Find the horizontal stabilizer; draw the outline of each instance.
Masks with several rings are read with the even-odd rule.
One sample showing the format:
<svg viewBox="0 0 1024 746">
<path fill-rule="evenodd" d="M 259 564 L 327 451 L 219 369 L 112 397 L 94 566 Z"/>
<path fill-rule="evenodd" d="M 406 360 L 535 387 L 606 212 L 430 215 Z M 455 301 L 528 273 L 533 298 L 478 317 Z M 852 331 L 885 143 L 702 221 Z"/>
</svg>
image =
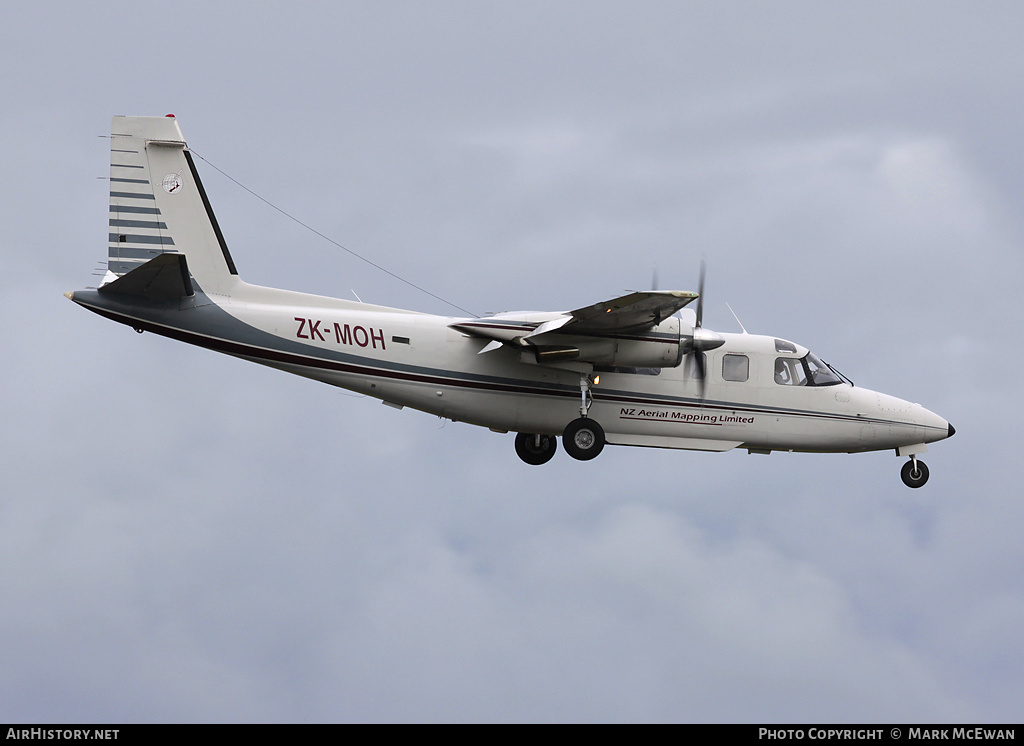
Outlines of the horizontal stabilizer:
<svg viewBox="0 0 1024 746">
<path fill-rule="evenodd" d="M 151 299 L 169 300 L 194 295 L 194 289 L 189 273 L 185 255 L 176 253 L 163 253 L 127 273 L 110 283 L 99 288 L 100 292 L 114 294 L 131 295 Z"/>
</svg>

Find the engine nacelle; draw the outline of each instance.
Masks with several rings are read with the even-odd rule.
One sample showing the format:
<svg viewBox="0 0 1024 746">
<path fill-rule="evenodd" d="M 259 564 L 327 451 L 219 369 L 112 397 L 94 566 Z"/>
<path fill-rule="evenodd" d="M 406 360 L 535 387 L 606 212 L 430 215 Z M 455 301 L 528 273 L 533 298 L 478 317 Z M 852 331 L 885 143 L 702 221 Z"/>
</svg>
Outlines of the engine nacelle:
<svg viewBox="0 0 1024 746">
<path fill-rule="evenodd" d="M 535 352 L 539 363 L 579 360 L 601 366 L 618 367 L 651 368 L 677 367 L 681 362 L 690 338 L 682 336 L 681 321 L 674 315 L 652 328 L 638 332 L 604 336 L 558 335 L 545 335 L 545 344 L 536 346 Z"/>
</svg>

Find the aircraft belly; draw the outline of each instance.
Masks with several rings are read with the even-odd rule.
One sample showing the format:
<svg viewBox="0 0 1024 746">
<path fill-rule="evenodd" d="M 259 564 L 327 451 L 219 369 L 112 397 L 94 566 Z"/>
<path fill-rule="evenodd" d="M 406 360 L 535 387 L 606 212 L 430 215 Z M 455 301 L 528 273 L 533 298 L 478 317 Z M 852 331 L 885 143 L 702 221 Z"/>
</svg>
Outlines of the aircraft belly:
<svg viewBox="0 0 1024 746">
<path fill-rule="evenodd" d="M 606 439 L 609 444 L 620 445 L 667 448 L 716 452 L 724 452 L 742 445 L 742 441 L 731 441 L 715 439 L 658 436 L 634 434 L 609 433 Z"/>
</svg>

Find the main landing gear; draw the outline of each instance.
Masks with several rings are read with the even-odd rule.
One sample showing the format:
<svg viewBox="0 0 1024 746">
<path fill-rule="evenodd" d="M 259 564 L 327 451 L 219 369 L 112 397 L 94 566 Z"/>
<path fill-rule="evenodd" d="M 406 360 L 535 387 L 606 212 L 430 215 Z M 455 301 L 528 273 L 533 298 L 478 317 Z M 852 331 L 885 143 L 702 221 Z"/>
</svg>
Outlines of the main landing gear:
<svg viewBox="0 0 1024 746">
<path fill-rule="evenodd" d="M 584 417 L 580 417 L 568 424 L 563 432 L 562 444 L 567 453 L 574 458 L 583 461 L 593 459 L 601 453 L 605 444 L 605 434 L 601 425 L 594 420 Z"/>
<path fill-rule="evenodd" d="M 901 477 L 904 483 L 909 487 L 914 488 L 918 488 L 924 485 L 927 481 L 929 477 L 929 472 L 928 468 L 924 462 L 918 460 L 915 455 L 911 455 L 909 461 L 905 463 L 901 470 Z"/>
<path fill-rule="evenodd" d="M 562 434 L 562 444 L 566 452 L 575 459 L 585 461 L 597 457 L 603 449 L 606 442 L 604 430 L 595 420 L 581 416 L 569 423 Z M 531 433 L 518 433 L 515 438 L 515 449 L 518 456 L 526 463 L 532 465 L 539 465 L 549 462 L 557 449 L 557 436 Z"/>
<path fill-rule="evenodd" d="M 517 455 L 526 463 L 532 465 L 542 465 L 551 459 L 557 449 L 557 441 L 555 436 L 527 433 L 518 433 L 515 438 L 515 447 Z"/>
<path fill-rule="evenodd" d="M 595 458 L 602 451 L 605 444 L 605 432 L 599 423 L 587 417 L 589 409 L 593 401 L 591 390 L 592 382 L 588 374 L 580 373 L 581 404 L 580 411 L 581 416 L 568 424 L 563 432 L 563 446 L 568 454 L 578 460 L 589 460 Z"/>
<path fill-rule="evenodd" d="M 590 389 L 593 383 L 587 374 L 580 374 L 581 401 L 580 412 L 581 416 L 568 424 L 562 434 L 562 444 L 567 453 L 574 458 L 582 461 L 591 460 L 600 454 L 606 442 L 605 434 L 601 425 L 587 416 L 590 407 L 593 401 Z M 555 436 L 526 433 L 518 433 L 515 439 L 516 452 L 523 461 L 532 465 L 544 464 L 551 459 L 557 447 Z"/>
</svg>

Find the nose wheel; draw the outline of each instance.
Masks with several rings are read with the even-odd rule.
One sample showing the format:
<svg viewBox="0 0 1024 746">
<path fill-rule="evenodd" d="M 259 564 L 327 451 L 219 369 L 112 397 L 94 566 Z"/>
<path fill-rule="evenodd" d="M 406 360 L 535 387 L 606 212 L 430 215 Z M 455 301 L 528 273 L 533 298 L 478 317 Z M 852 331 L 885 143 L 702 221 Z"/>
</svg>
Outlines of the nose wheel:
<svg viewBox="0 0 1024 746">
<path fill-rule="evenodd" d="M 901 470 L 901 477 L 903 482 L 910 488 L 918 488 L 924 485 L 927 481 L 929 477 L 929 471 L 924 462 L 920 461 L 913 454 L 909 461 L 905 463 Z"/>
</svg>

